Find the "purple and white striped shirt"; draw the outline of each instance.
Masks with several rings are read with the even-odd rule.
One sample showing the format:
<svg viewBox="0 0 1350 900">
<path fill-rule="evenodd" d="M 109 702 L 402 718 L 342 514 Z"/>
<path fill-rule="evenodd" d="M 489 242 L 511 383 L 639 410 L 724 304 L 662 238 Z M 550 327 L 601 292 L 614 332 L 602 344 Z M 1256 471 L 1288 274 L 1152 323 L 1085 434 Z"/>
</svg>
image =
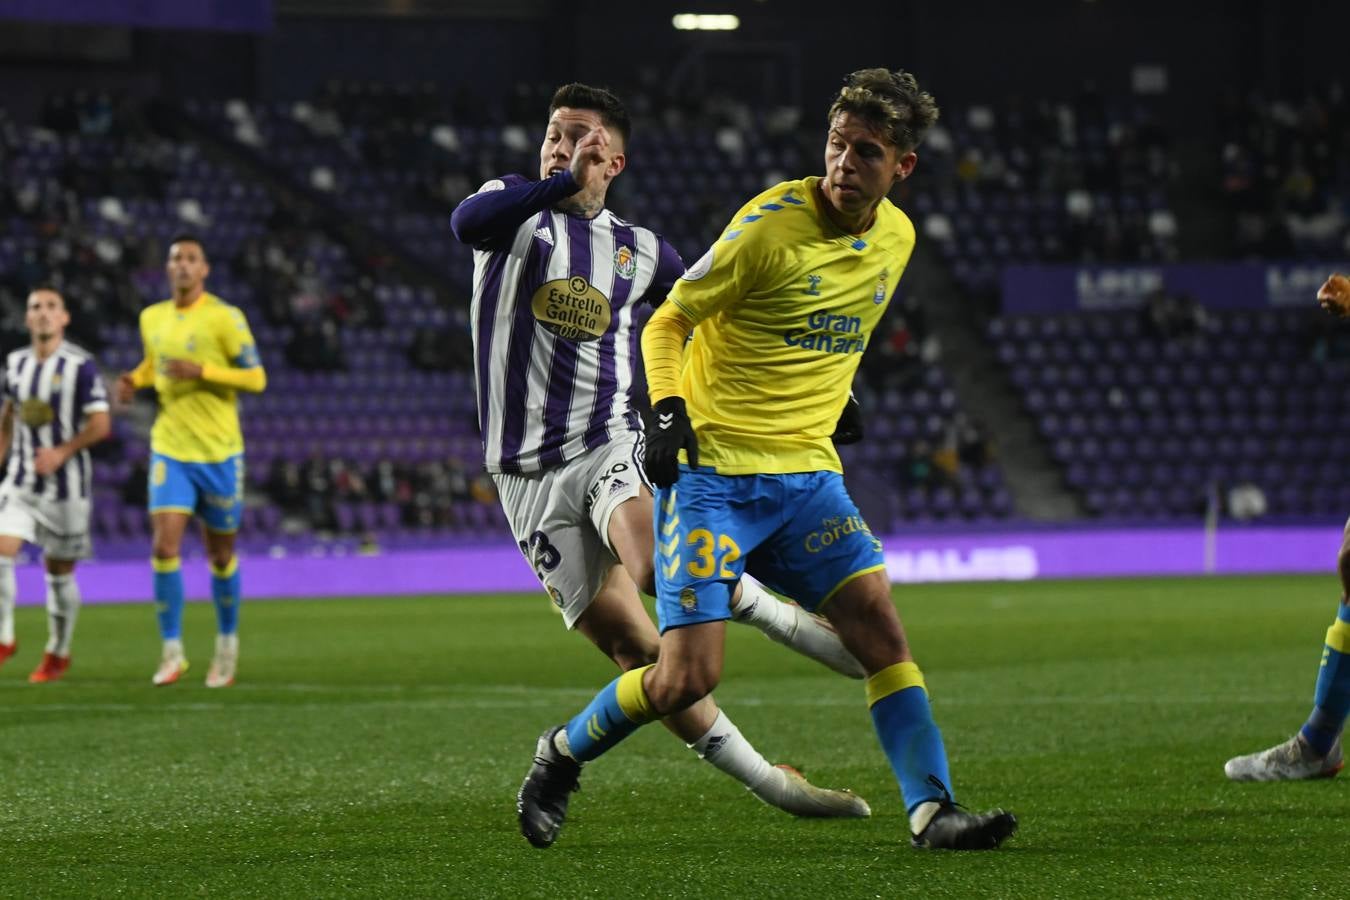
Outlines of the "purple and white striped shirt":
<svg viewBox="0 0 1350 900">
<path fill-rule="evenodd" d="M 21 490 L 54 500 L 87 499 L 91 492 L 92 467 L 89 450 L 81 450 L 51 476 L 38 476 L 34 470 L 34 454 L 38 447 L 53 447 L 66 441 L 78 433 L 89 414 L 108 411 L 107 393 L 95 362 L 89 353 L 68 341 L 63 341 L 46 360 L 39 361 L 31 346 L 14 351 L 7 356 L 2 393 L 13 409 L 11 440 L 4 478 L 0 485 L 0 490 Z"/>
<path fill-rule="evenodd" d="M 451 224 L 458 239 L 476 248 L 471 312 L 479 418 L 488 472 L 529 473 L 556 467 L 627 432 L 641 432 L 641 423 L 631 404 L 635 368 L 639 359 L 637 316 L 639 303 L 659 304 L 684 269 L 678 253 L 655 232 L 625 222 L 605 209 L 590 220 L 552 208 L 579 189 L 567 171 L 540 182 L 513 175 L 489 182 L 455 209 Z"/>
</svg>

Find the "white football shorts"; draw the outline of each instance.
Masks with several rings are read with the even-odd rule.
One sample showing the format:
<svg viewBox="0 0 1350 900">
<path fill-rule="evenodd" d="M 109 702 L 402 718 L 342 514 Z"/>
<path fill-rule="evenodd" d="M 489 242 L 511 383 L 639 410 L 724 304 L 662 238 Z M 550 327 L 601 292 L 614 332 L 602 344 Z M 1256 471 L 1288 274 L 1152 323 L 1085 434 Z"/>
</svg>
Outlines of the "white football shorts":
<svg viewBox="0 0 1350 900">
<path fill-rule="evenodd" d="M 493 475 L 501 503 L 517 543 L 570 630 L 592 601 L 617 559 L 607 535 L 611 514 L 622 503 L 636 496 L 644 485 L 650 492 L 641 463 L 642 436 L 631 432 L 557 468 L 538 473 Z"/>
<path fill-rule="evenodd" d="M 90 500 L 77 498 L 63 500 L 49 499 L 25 490 L 7 489 L 0 491 L 0 534 L 16 537 L 40 547 L 47 559 L 76 560 L 88 558 L 92 551 L 89 527 L 91 512 Z"/>
</svg>

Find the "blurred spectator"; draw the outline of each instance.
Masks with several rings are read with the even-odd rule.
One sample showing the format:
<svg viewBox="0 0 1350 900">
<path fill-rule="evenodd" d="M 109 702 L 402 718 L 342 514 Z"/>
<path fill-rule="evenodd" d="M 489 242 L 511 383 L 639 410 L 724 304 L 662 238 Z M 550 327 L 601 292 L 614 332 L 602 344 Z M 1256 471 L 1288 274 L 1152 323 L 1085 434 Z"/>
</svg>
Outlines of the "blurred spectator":
<svg viewBox="0 0 1350 900">
<path fill-rule="evenodd" d="M 959 460 L 963 466 L 978 468 L 990 461 L 991 452 L 987 441 L 978 425 L 963 414 L 958 414 L 954 420 L 955 443 Z"/>
<path fill-rule="evenodd" d="M 306 321 L 298 326 L 286 348 L 286 359 L 291 365 L 301 369 L 323 371 L 345 369 L 345 363 L 340 336 L 336 324 L 330 319 L 325 318 L 320 321 Z"/>
<path fill-rule="evenodd" d="M 138 454 L 127 476 L 122 485 L 121 496 L 122 503 L 127 507 L 144 508 L 148 505 L 148 469 L 143 454 Z"/>
<path fill-rule="evenodd" d="M 932 449 L 928 442 L 920 440 L 913 445 L 911 453 L 905 458 L 900 461 L 898 479 L 903 486 L 912 487 L 927 487 L 935 483 L 935 475 L 932 457 Z"/>
<path fill-rule="evenodd" d="M 1144 304 L 1144 323 L 1148 333 L 1162 340 L 1187 339 L 1197 336 L 1205 330 L 1208 320 L 1206 311 L 1200 303 L 1188 295 L 1176 295 L 1160 289 L 1151 293 Z"/>
<path fill-rule="evenodd" d="M 439 330 L 417 330 L 409 351 L 409 360 L 416 369 L 427 371 L 471 371 L 473 364 L 473 347 L 471 334 L 465 326 L 453 325 Z"/>
<path fill-rule="evenodd" d="M 272 501 L 287 515 L 299 515 L 308 512 L 306 497 L 308 485 L 298 464 L 291 460 L 278 459 L 273 461 L 266 485 L 267 492 Z"/>
<path fill-rule="evenodd" d="M 1227 510 L 1229 517 L 1239 522 L 1243 522 L 1258 518 L 1266 514 L 1268 507 L 1267 501 L 1264 493 L 1258 485 L 1249 482 L 1245 482 L 1233 486 L 1227 493 Z"/>
</svg>

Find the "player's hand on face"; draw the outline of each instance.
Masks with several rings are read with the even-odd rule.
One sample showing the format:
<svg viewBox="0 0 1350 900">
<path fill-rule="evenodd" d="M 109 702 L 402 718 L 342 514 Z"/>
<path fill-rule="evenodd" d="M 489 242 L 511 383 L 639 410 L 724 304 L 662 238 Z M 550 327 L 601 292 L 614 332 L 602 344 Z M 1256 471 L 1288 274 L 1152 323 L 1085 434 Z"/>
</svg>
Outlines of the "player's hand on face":
<svg viewBox="0 0 1350 900">
<path fill-rule="evenodd" d="M 609 162 L 610 137 L 603 128 L 596 128 L 589 132 L 578 141 L 573 150 L 569 168 L 574 179 L 584 190 L 599 182 Z"/>
<path fill-rule="evenodd" d="M 1350 316 L 1350 277 L 1340 274 L 1332 274 L 1318 291 L 1317 298 L 1322 309 L 1339 317 Z"/>
<path fill-rule="evenodd" d="M 679 479 L 678 456 L 681 449 L 686 451 L 688 463 L 691 467 L 698 468 L 698 445 L 696 436 L 687 413 L 684 400 L 678 397 L 668 397 L 654 404 L 651 423 L 646 432 L 645 469 L 652 483 L 661 488 L 669 488 Z"/>
<path fill-rule="evenodd" d="M 114 398 L 117 403 L 124 405 L 129 404 L 134 398 L 136 392 L 136 388 L 134 382 L 130 373 L 123 373 L 117 379 Z"/>
<path fill-rule="evenodd" d="M 176 359 L 165 359 L 163 366 L 163 371 L 169 377 L 174 379 L 185 380 L 200 378 L 202 373 L 202 366 L 194 362 Z"/>
<path fill-rule="evenodd" d="M 39 476 L 45 477 L 54 474 L 67 460 L 66 452 L 57 447 L 40 447 L 34 451 L 34 471 Z"/>
</svg>

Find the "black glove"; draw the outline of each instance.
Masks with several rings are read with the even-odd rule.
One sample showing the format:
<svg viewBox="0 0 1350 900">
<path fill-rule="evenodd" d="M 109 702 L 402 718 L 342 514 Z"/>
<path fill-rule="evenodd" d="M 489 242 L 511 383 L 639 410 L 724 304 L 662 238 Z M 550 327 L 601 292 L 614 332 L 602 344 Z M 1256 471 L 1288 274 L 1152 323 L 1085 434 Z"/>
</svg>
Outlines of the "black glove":
<svg viewBox="0 0 1350 900">
<path fill-rule="evenodd" d="M 845 406 L 836 424 L 835 430 L 831 437 L 834 444 L 840 446 L 857 443 L 863 439 L 864 431 L 861 408 L 856 398 L 851 393 Z"/>
<path fill-rule="evenodd" d="M 692 467 L 698 467 L 698 448 L 696 436 L 686 410 L 685 401 L 679 397 L 669 397 L 655 403 L 652 410 L 652 417 L 646 432 L 645 466 L 648 477 L 657 487 L 664 488 L 672 486 L 679 477 L 678 454 L 681 449 L 687 450 L 688 464 Z"/>
</svg>

